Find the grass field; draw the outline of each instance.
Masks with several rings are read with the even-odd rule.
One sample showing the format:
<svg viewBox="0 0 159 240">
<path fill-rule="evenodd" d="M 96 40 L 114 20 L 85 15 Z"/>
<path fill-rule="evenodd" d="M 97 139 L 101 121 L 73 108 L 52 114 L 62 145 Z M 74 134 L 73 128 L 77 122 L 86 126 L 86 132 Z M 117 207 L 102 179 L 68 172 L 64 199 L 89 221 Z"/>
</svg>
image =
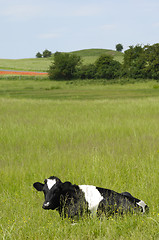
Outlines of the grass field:
<svg viewBox="0 0 159 240">
<path fill-rule="evenodd" d="M 153 97 L 159 97 L 159 82 L 151 81 L 146 83 L 142 82 L 134 84 L 123 84 L 125 85 L 117 84 L 107 84 L 103 81 L 91 81 L 87 80 L 75 81 L 67 81 L 63 82 L 53 81 L 48 80 L 48 78 L 44 76 L 3 76 L 0 79 L 0 97 L 17 98 L 43 99 L 58 100 L 94 100 L 117 99 L 121 99 Z"/>
<path fill-rule="evenodd" d="M 23 70 L 28 71 L 39 71 L 46 72 L 53 61 L 53 57 L 50 58 L 42 58 L 22 59 L 0 59 L 0 69 Z M 72 53 L 72 54 L 76 54 L 80 56 L 84 64 L 87 64 L 94 63 L 97 58 L 102 54 L 108 54 L 113 56 L 116 61 L 122 62 L 123 58 L 123 54 L 122 53 L 110 50 L 102 49 L 88 49 L 86 50 L 81 50 L 73 52 Z"/>
<path fill-rule="evenodd" d="M 0 69 L 18 70 L 29 71 L 40 71 L 44 72 L 47 71 L 53 60 L 53 58 L 35 58 L 31 59 L 0 59 Z"/>
<path fill-rule="evenodd" d="M 0 79 L 0 173 L 1 177 L 0 190 L 0 235 L 2 239 L 77 239 L 108 239 L 112 240 L 117 239 L 144 239 L 159 239 L 159 138 L 159 92 L 158 83 L 154 82 L 120 85 L 83 84 L 79 82 L 72 84 L 65 82 L 53 82 L 46 80 Z M 67 219 L 62 221 L 56 211 L 46 211 L 42 210 L 43 194 L 35 191 L 31 185 L 36 181 L 41 181 L 52 175 L 58 176 L 63 181 L 67 180 L 77 184 L 91 184 L 112 189 L 119 192 L 128 191 L 133 195 L 145 201 L 150 208 L 150 214 L 145 216 L 138 215 L 106 219 L 100 220 L 96 218 L 85 218 L 73 226 Z"/>
</svg>

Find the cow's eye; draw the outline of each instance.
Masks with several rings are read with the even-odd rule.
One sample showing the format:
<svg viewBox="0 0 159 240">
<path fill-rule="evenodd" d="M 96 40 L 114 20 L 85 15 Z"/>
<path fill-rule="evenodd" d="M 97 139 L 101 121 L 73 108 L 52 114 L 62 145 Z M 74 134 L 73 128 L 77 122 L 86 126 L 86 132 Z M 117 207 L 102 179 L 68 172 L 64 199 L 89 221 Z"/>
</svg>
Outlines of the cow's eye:
<svg viewBox="0 0 159 240">
<path fill-rule="evenodd" d="M 44 181 L 45 185 L 47 183 L 47 179 L 45 179 Z"/>
</svg>

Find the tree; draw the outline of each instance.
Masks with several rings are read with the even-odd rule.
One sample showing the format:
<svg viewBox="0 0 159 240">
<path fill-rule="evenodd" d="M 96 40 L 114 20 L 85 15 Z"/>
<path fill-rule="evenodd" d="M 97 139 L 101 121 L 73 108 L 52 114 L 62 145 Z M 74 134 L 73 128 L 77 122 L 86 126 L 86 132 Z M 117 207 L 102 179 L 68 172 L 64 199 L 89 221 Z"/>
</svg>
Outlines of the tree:
<svg viewBox="0 0 159 240">
<path fill-rule="evenodd" d="M 52 53 L 52 52 L 46 49 L 46 50 L 43 51 L 43 56 L 44 58 L 51 57 Z"/>
<path fill-rule="evenodd" d="M 123 67 L 125 75 L 132 78 L 144 78 L 145 76 L 145 67 L 146 61 L 145 63 L 144 48 L 140 45 L 136 45 L 135 47 L 133 46 L 129 46 L 129 49 L 124 52 L 124 60 Z"/>
<path fill-rule="evenodd" d="M 148 45 L 144 47 L 145 57 L 145 73 L 147 77 L 148 78 L 159 79 L 159 43 L 158 43 L 156 44 L 155 44 L 151 46 Z"/>
<path fill-rule="evenodd" d="M 76 77 L 80 79 L 94 79 L 96 75 L 96 68 L 95 64 L 89 64 L 87 65 L 81 65 L 76 74 Z"/>
<path fill-rule="evenodd" d="M 159 79 L 159 45 L 158 43 L 151 46 L 150 45 L 146 45 L 142 47 L 141 45 L 131 46 L 130 45 L 129 49 L 124 52 L 124 59 L 123 70 L 125 75 L 132 78 L 139 78 Z"/>
<path fill-rule="evenodd" d="M 42 58 L 42 55 L 39 51 L 36 55 L 36 58 Z"/>
<path fill-rule="evenodd" d="M 117 61 L 113 60 L 113 57 L 109 55 L 104 54 L 99 57 L 95 63 L 96 69 L 96 78 L 115 79 L 113 78 L 119 77 L 121 68 L 121 64 Z"/>
<path fill-rule="evenodd" d="M 123 45 L 119 43 L 119 44 L 116 45 L 116 51 L 121 52 L 122 52 L 123 48 Z"/>
<path fill-rule="evenodd" d="M 54 55 L 54 61 L 50 67 L 48 72 L 49 76 L 50 79 L 61 80 L 67 80 L 71 79 L 75 76 L 76 70 L 80 62 L 81 58 L 78 56 L 74 54 L 64 53 L 56 52 Z"/>
</svg>

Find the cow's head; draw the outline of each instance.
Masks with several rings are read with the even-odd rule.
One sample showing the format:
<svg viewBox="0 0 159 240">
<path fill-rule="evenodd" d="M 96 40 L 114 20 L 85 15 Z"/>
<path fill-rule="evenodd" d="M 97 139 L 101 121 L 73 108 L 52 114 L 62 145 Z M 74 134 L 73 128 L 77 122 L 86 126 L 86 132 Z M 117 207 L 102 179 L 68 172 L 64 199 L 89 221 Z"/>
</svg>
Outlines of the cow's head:
<svg viewBox="0 0 159 240">
<path fill-rule="evenodd" d="M 35 182 L 33 185 L 36 190 L 39 191 L 43 191 L 45 198 L 45 200 L 42 207 L 45 209 L 51 209 L 53 210 L 59 207 L 60 203 L 61 186 L 62 184 L 61 180 L 58 178 L 53 176 L 49 178 L 44 180 L 44 184 L 39 182 Z"/>
</svg>

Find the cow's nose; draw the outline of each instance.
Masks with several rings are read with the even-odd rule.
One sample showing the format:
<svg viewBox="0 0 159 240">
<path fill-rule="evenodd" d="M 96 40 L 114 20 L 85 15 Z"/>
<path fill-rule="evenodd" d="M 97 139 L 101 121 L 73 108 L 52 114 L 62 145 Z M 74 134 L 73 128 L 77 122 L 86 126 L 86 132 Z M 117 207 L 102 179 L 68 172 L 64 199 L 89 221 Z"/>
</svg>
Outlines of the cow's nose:
<svg viewBox="0 0 159 240">
<path fill-rule="evenodd" d="M 48 202 L 46 203 L 44 203 L 42 207 L 43 209 L 47 209 L 49 207 L 50 203 Z"/>
</svg>

